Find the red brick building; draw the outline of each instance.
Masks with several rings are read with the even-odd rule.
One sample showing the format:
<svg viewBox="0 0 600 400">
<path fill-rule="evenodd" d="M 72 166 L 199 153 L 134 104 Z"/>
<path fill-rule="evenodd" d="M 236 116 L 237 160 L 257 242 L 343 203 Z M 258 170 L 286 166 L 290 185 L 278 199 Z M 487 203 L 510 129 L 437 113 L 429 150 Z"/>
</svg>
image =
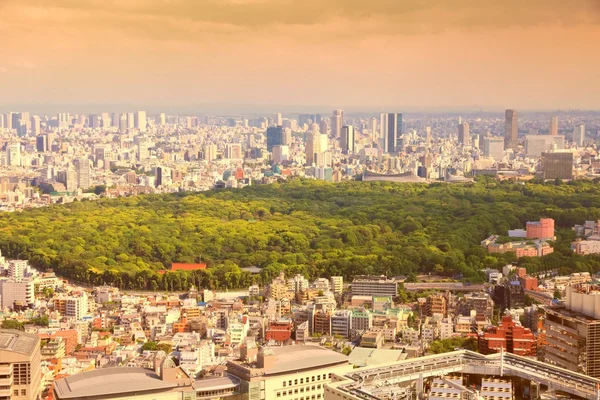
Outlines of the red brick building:
<svg viewBox="0 0 600 400">
<path fill-rule="evenodd" d="M 289 319 L 282 319 L 270 322 L 265 334 L 266 341 L 273 340 L 277 342 L 283 343 L 291 339 L 291 335 L 293 328 L 293 322 Z"/>
<path fill-rule="evenodd" d="M 531 330 L 516 324 L 513 320 L 511 316 L 502 316 L 501 326 L 489 328 L 479 338 L 479 352 L 483 354 L 488 354 L 499 353 L 502 348 L 507 352 L 523 356 L 535 356 L 537 349 L 537 341 Z"/>
</svg>

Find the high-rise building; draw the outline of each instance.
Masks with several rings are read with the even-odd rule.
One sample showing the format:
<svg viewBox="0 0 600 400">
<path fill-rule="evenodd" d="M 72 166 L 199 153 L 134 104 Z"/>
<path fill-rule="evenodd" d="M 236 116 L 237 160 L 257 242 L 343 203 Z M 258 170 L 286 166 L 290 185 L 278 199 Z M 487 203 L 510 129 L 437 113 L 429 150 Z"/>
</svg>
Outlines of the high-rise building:
<svg viewBox="0 0 600 400">
<path fill-rule="evenodd" d="M 41 391 L 41 378 L 42 374 L 40 370 L 41 360 L 40 343 L 40 339 L 37 335 L 21 332 L 14 330 L 0 330 L 0 380 L 1 384 L 0 393 L 0 398 L 4 399 L 19 400 L 36 400 L 40 399 Z"/>
<path fill-rule="evenodd" d="M 322 119 L 318 124 L 319 129 L 321 133 L 321 134 L 328 135 L 329 125 L 326 119 Z M 310 127 L 309 128 L 310 130 Z"/>
<path fill-rule="evenodd" d="M 77 176 L 77 182 L 78 188 L 84 189 L 88 189 L 91 185 L 91 172 L 90 159 L 82 157 L 81 158 L 77 158 L 74 162 L 76 168 Z"/>
<path fill-rule="evenodd" d="M 500 326 L 488 328 L 479 337 L 479 351 L 483 354 L 490 354 L 499 353 L 503 351 L 523 356 L 535 356 L 537 352 L 537 340 L 531 330 L 523 327 L 520 323 L 515 323 L 511 315 L 507 315 L 502 317 Z"/>
<path fill-rule="evenodd" d="M 539 157 L 544 152 L 548 152 L 553 150 L 557 150 L 564 149 L 564 136 L 560 135 L 553 136 L 539 135 L 526 135 L 525 140 L 525 152 L 528 156 Z"/>
<path fill-rule="evenodd" d="M 20 166 L 21 164 L 21 147 L 20 143 L 14 143 L 7 146 L 7 165 L 12 166 Z"/>
<path fill-rule="evenodd" d="M 516 149 L 518 145 L 518 120 L 517 111 L 508 109 L 505 113 L 505 134 L 504 139 L 505 145 L 505 149 Z"/>
<path fill-rule="evenodd" d="M 307 133 L 306 138 L 305 152 L 306 164 L 310 166 L 316 163 L 316 155 L 321 152 L 320 144 L 321 140 L 320 139 L 322 135 L 319 131 L 317 124 L 313 123 L 309 132 Z"/>
<path fill-rule="evenodd" d="M 431 137 L 432 139 L 431 132 L 431 128 L 432 127 L 428 126 L 426 128 L 426 145 L 429 146 L 431 145 Z"/>
<path fill-rule="evenodd" d="M 236 160 L 240 160 L 244 157 L 242 157 L 242 153 L 241 144 L 239 143 L 228 143 L 226 147 L 225 152 L 225 156 L 227 159 Z"/>
<path fill-rule="evenodd" d="M 558 118 L 557 116 L 553 116 L 551 117 L 549 133 L 552 136 L 557 136 L 558 134 Z"/>
<path fill-rule="evenodd" d="M 331 136 L 334 138 L 340 138 L 341 134 L 341 130 L 343 125 L 343 111 L 341 110 L 334 110 L 333 113 L 331 121 Z"/>
<path fill-rule="evenodd" d="M 89 116 L 89 121 L 88 126 L 93 129 L 96 129 L 101 127 L 101 120 L 100 116 L 96 115 L 97 114 L 93 114 Z"/>
<path fill-rule="evenodd" d="M 45 135 L 37 135 L 36 138 L 36 148 L 37 152 L 39 152 L 43 153 L 48 151 L 48 137 Z"/>
<path fill-rule="evenodd" d="M 471 142 L 470 141 L 470 137 L 469 124 L 465 122 L 463 122 L 458 125 L 458 143 L 464 146 L 470 146 Z"/>
<path fill-rule="evenodd" d="M 128 128 L 128 124 L 127 115 L 125 114 L 121 114 L 119 118 L 119 123 L 118 125 L 119 131 L 123 132 L 127 130 Z"/>
<path fill-rule="evenodd" d="M 267 151 L 272 152 L 273 146 L 279 145 L 283 145 L 283 134 L 284 134 L 282 126 L 277 126 L 275 127 L 271 127 L 267 128 L 266 134 L 267 144 Z"/>
<path fill-rule="evenodd" d="M 119 113 L 114 113 L 114 111 L 111 115 L 111 126 L 120 129 L 120 117 Z"/>
<path fill-rule="evenodd" d="M 157 116 L 156 121 L 157 125 L 162 126 L 166 125 L 166 115 L 165 113 L 161 113 Z"/>
<path fill-rule="evenodd" d="M 496 161 L 502 161 L 503 158 L 505 141 L 499 137 L 485 137 L 483 140 L 483 148 L 484 156 L 488 157 L 492 157 Z"/>
<path fill-rule="evenodd" d="M 155 187 L 159 187 L 163 185 L 164 181 L 164 176 L 165 172 L 166 172 L 164 167 L 159 166 L 159 167 L 156 168 L 156 172 Z"/>
<path fill-rule="evenodd" d="M 147 124 L 146 113 L 145 111 L 138 111 L 135 113 L 134 120 L 134 127 L 138 129 L 142 132 L 145 132 L 147 128 Z"/>
<path fill-rule="evenodd" d="M 330 283 L 331 291 L 335 294 L 342 294 L 343 290 L 343 276 L 332 276 L 330 279 Z"/>
<path fill-rule="evenodd" d="M 127 129 L 133 129 L 135 126 L 135 115 L 133 112 L 129 112 L 128 114 L 127 112 Z"/>
<path fill-rule="evenodd" d="M 4 128 L 6 127 L 5 120 L 5 116 L 4 114 L 0 114 L 0 128 Z"/>
<path fill-rule="evenodd" d="M 104 112 L 102 113 L 101 114 L 101 124 L 102 126 L 105 130 L 111 127 L 111 118 L 109 114 L 110 113 Z"/>
<path fill-rule="evenodd" d="M 584 146 L 585 142 L 585 126 L 584 124 L 580 124 L 575 127 L 575 128 L 573 132 L 573 143 L 580 147 Z"/>
<path fill-rule="evenodd" d="M 542 166 L 544 179 L 573 179 L 573 159 L 574 161 L 573 153 L 569 152 L 556 152 L 552 153 L 542 153 Z"/>
<path fill-rule="evenodd" d="M 380 138 L 381 142 L 380 145 L 386 153 L 395 154 L 404 151 L 404 146 L 402 137 L 403 127 L 403 118 L 401 113 L 383 113 L 380 118 Z"/>
<path fill-rule="evenodd" d="M 281 126 L 283 125 L 283 121 L 282 114 L 280 113 L 276 113 L 275 117 L 275 121 L 274 121 L 276 126 Z"/>
<path fill-rule="evenodd" d="M 31 134 L 32 136 L 36 136 L 40 134 L 41 132 L 41 124 L 40 117 L 38 116 L 35 116 L 31 117 Z"/>
<path fill-rule="evenodd" d="M 217 156 L 217 146 L 213 144 L 214 145 L 205 145 L 203 149 L 203 159 L 209 162 L 216 160 Z"/>
<path fill-rule="evenodd" d="M 354 126 L 343 126 L 341 135 L 340 140 L 340 146 L 344 154 L 351 154 L 355 152 L 355 137 Z"/>
<path fill-rule="evenodd" d="M 544 329 L 546 333 L 546 338 L 542 353 L 544 362 L 572 371 L 582 373 L 600 379 L 600 308 L 598 303 L 599 287 L 595 285 L 581 284 L 579 285 L 566 285 L 566 297 L 564 305 L 544 307 L 546 314 L 544 321 Z"/>
</svg>

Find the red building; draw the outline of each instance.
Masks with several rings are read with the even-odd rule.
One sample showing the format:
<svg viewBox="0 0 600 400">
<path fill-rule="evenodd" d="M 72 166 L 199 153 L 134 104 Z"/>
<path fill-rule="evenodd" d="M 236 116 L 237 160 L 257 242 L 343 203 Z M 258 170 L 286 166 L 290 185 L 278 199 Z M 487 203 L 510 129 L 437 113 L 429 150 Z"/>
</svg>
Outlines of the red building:
<svg viewBox="0 0 600 400">
<path fill-rule="evenodd" d="M 273 340 L 277 342 L 283 343 L 291 339 L 291 335 L 293 328 L 293 322 L 289 319 L 282 319 L 270 322 L 265 334 L 266 341 Z"/>
<path fill-rule="evenodd" d="M 526 239 L 550 239 L 554 238 L 554 220 L 550 218 L 543 218 L 539 220 L 541 221 L 529 222 L 526 223 Z"/>
<path fill-rule="evenodd" d="M 537 290 L 538 286 L 538 281 L 536 277 L 532 277 L 532 276 L 527 275 L 523 277 L 518 278 L 522 287 L 526 290 Z"/>
<path fill-rule="evenodd" d="M 483 334 L 479 336 L 479 352 L 483 354 L 488 354 L 499 353 L 502 348 L 507 352 L 523 356 L 535 356 L 537 349 L 537 341 L 530 329 L 517 325 L 513 320 L 511 316 L 503 316 L 500 327 L 493 327 L 486 330 Z"/>
</svg>

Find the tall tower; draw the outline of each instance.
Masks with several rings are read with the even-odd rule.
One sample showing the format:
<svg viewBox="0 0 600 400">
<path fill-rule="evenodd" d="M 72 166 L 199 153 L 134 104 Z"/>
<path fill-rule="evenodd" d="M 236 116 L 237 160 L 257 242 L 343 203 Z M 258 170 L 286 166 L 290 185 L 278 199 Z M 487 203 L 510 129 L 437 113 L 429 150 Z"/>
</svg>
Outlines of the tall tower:
<svg viewBox="0 0 600 400">
<path fill-rule="evenodd" d="M 344 154 L 351 154 L 355 152 L 355 137 L 354 126 L 343 126 L 340 141 L 340 145 L 341 149 Z"/>
<path fill-rule="evenodd" d="M 466 146 L 470 145 L 470 137 L 469 124 L 465 122 L 458 124 L 458 142 L 464 146 Z"/>
<path fill-rule="evenodd" d="M 76 168 L 78 187 L 82 189 L 88 189 L 91 185 L 91 172 L 90 159 L 82 157 L 81 158 L 77 158 L 74 162 Z"/>
<path fill-rule="evenodd" d="M 428 126 L 426 128 L 426 145 L 429 146 L 431 145 L 431 128 L 432 127 Z"/>
<path fill-rule="evenodd" d="M 266 134 L 267 144 L 267 151 L 272 152 L 273 146 L 278 146 L 283 144 L 283 134 L 284 134 L 282 125 L 275 127 L 271 127 L 267 128 Z"/>
<path fill-rule="evenodd" d="M 341 110 L 334 110 L 332 117 L 331 124 L 331 136 L 335 138 L 339 138 L 341 135 L 341 129 L 343 125 L 343 111 Z"/>
<path fill-rule="evenodd" d="M 505 113 L 505 138 L 504 136 L 505 144 L 505 149 L 511 148 L 516 150 L 518 142 L 518 122 L 517 111 L 509 109 Z"/>
<path fill-rule="evenodd" d="M 31 132 L 32 136 L 35 136 L 40 135 L 41 131 L 41 127 L 40 118 L 39 116 L 35 116 L 31 117 Z"/>
<path fill-rule="evenodd" d="M 402 138 L 403 124 L 403 117 L 401 113 L 389 113 L 385 114 L 382 114 L 382 120 L 384 120 L 382 133 L 384 134 L 383 139 L 383 148 L 386 153 L 399 153 L 403 151 L 404 147 Z"/>
<path fill-rule="evenodd" d="M 557 116 L 553 116 L 551 117 L 549 133 L 552 136 L 557 136 L 558 134 L 558 118 Z"/>
<path fill-rule="evenodd" d="M 139 111 L 135 113 L 134 120 L 134 126 L 142 132 L 146 131 L 147 122 L 146 113 L 145 111 Z"/>
<path fill-rule="evenodd" d="M 316 160 L 316 155 L 322 151 L 320 146 L 321 142 L 321 134 L 319 130 L 317 123 L 313 123 L 310 130 L 307 134 L 306 139 L 305 151 L 306 165 L 310 166 L 314 164 Z"/>
</svg>

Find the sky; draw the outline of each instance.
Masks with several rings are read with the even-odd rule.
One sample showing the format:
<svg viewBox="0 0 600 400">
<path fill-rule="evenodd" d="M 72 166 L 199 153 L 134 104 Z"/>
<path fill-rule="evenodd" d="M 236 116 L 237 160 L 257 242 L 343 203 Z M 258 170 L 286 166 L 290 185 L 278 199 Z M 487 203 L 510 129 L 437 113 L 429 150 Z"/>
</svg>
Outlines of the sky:
<svg viewBox="0 0 600 400">
<path fill-rule="evenodd" d="M 359 110 L 500 110 L 507 108 L 534 110 L 585 109 L 600 110 L 600 0 L 138 0 L 0 0 L 0 105 L 126 105 L 155 108 L 226 106 L 295 108 L 330 107 Z"/>
</svg>

